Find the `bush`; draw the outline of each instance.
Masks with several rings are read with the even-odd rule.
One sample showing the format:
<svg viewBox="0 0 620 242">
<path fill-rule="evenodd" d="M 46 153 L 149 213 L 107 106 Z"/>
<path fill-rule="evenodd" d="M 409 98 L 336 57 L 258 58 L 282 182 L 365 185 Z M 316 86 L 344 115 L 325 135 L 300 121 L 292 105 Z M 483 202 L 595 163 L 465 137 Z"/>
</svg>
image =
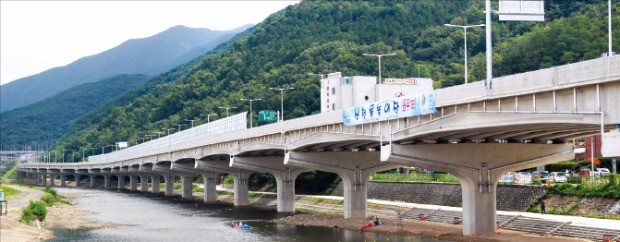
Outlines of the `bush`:
<svg viewBox="0 0 620 242">
<path fill-rule="evenodd" d="M 8 187 L 0 185 L 0 191 L 4 192 L 5 198 L 6 201 L 6 197 L 15 196 L 20 194 L 21 192 L 18 190 Z"/>
<path fill-rule="evenodd" d="M 40 201 L 35 202 L 31 201 L 30 202 L 28 206 L 24 208 L 20 221 L 28 223 L 34 220 L 36 220 L 43 221 L 45 218 L 47 214 L 47 206 L 44 202 Z"/>
<path fill-rule="evenodd" d="M 229 175 L 227 176 L 222 180 L 221 184 L 233 184 L 234 182 L 234 180 L 232 176 Z"/>
</svg>

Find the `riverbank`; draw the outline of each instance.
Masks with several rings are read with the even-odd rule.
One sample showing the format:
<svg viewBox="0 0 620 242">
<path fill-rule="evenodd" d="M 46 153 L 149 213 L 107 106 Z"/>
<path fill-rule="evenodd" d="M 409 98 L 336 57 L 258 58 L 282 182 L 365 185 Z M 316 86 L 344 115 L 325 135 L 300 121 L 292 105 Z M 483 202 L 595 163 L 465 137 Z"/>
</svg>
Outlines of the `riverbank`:
<svg viewBox="0 0 620 242">
<path fill-rule="evenodd" d="M 45 241 L 55 237 L 51 229 L 56 228 L 60 228 L 72 230 L 85 229 L 91 229 L 111 227 L 116 225 L 107 223 L 103 223 L 85 218 L 88 215 L 94 214 L 96 212 L 78 209 L 74 206 L 69 204 L 57 203 L 52 206 L 47 208 L 47 214 L 45 220 L 41 222 L 37 220 L 33 221 L 28 224 L 20 222 L 21 215 L 23 210 L 31 200 L 39 200 L 45 193 L 39 188 L 32 188 L 20 185 L 10 185 L 10 187 L 20 191 L 20 195 L 9 199 L 9 208 L 7 216 L 0 217 L 0 241 L 13 241 L 18 242 Z M 72 201 L 72 197 L 62 194 L 66 200 Z"/>
</svg>

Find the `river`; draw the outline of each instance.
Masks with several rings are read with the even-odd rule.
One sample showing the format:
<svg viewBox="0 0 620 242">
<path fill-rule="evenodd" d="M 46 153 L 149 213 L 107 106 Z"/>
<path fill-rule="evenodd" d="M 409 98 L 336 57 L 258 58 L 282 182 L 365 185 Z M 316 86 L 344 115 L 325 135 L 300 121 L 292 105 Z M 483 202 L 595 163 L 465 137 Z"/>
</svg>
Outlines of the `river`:
<svg viewBox="0 0 620 242">
<path fill-rule="evenodd" d="M 322 242 L 339 241 L 407 241 L 422 242 L 439 240 L 404 235 L 369 233 L 342 229 L 336 230 L 324 227 L 283 225 L 269 222 L 273 219 L 288 215 L 278 213 L 272 208 L 263 208 L 250 206 L 244 207 L 236 207 L 225 204 L 205 204 L 193 201 L 185 201 L 177 197 L 168 197 L 143 193 L 133 193 L 87 189 L 55 188 L 62 194 L 70 194 L 76 197 L 72 203 L 79 209 L 94 211 L 98 213 L 86 217 L 93 220 L 112 223 L 122 225 L 109 228 L 79 230 L 53 229 L 55 236 L 51 241 L 175 241 L 214 241 L 218 242 L 233 241 L 318 241 Z M 252 230 L 246 231 L 231 228 L 230 221 L 241 221 L 252 226 Z"/>
</svg>

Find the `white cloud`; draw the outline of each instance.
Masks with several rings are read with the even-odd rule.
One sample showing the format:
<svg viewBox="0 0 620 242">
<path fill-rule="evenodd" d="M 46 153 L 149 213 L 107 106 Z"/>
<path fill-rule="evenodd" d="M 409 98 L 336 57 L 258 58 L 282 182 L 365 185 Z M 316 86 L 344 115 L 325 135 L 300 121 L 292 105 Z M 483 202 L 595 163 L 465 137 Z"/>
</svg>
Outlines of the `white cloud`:
<svg viewBox="0 0 620 242">
<path fill-rule="evenodd" d="M 173 26 L 181 25 L 219 30 L 229 30 L 248 23 L 257 24 L 273 13 L 299 1 L 128 1 L 69 1 L 57 2 L 43 1 L 39 2 L 29 1 L 0 1 L 0 27 L 1 83 L 5 84 L 16 79 L 35 74 L 57 66 L 63 66 L 82 57 L 99 53 L 118 45 L 126 40 L 151 36 Z"/>
</svg>

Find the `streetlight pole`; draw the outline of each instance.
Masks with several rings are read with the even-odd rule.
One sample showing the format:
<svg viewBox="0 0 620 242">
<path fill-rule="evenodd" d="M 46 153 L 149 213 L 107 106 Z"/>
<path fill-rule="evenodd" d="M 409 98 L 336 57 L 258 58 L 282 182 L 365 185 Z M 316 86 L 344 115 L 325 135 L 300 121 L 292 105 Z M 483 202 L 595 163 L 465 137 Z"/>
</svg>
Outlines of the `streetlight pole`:
<svg viewBox="0 0 620 242">
<path fill-rule="evenodd" d="M 362 55 L 367 56 L 376 56 L 378 59 L 378 79 L 379 91 L 379 95 L 377 95 L 378 99 L 377 101 L 381 101 L 381 91 L 382 93 L 381 86 L 381 82 L 382 84 L 381 77 L 381 58 L 384 56 L 392 56 L 396 55 L 396 53 L 380 54 L 373 54 L 365 53 Z"/>
<path fill-rule="evenodd" d="M 467 29 L 473 27 L 481 27 L 485 26 L 485 24 L 471 25 L 466 26 L 460 25 L 444 24 L 445 26 L 450 27 L 455 27 L 462 28 L 464 32 L 464 52 L 465 68 L 465 82 L 463 83 L 467 84 L 468 82 L 468 65 L 467 42 Z"/>
<path fill-rule="evenodd" d="M 252 103 L 255 101 L 260 101 L 263 99 L 238 99 L 243 101 L 247 101 L 249 102 L 250 110 L 250 128 L 254 127 L 253 126 L 253 118 Z"/>
<path fill-rule="evenodd" d="M 283 99 L 284 91 L 288 90 L 292 90 L 295 89 L 291 87 L 285 88 L 280 87 L 278 88 L 270 88 L 270 90 L 279 90 L 281 95 L 281 121 L 284 121 L 284 114 Z"/>
<path fill-rule="evenodd" d="M 191 124 L 191 128 L 193 128 L 193 124 L 195 120 L 191 120 L 185 119 L 186 122 L 190 122 Z"/>
<path fill-rule="evenodd" d="M 485 85 L 486 89 L 492 89 L 492 32 L 491 11 L 492 13 L 491 6 L 491 0 L 485 0 L 485 7 L 486 13 L 485 11 L 486 43 L 486 80 Z"/>
<path fill-rule="evenodd" d="M 168 128 L 167 131 L 168 147 L 169 150 L 168 151 L 169 155 L 171 150 L 170 145 L 170 132 L 171 130 L 175 130 L 175 128 Z"/>
<path fill-rule="evenodd" d="M 235 107 L 227 107 L 221 106 L 217 108 L 222 109 L 226 109 L 226 117 L 230 116 L 229 115 L 229 110 L 232 109 L 237 108 Z"/>
<path fill-rule="evenodd" d="M 611 13 L 612 9 L 611 8 L 611 0 L 608 0 L 608 57 L 611 57 L 612 55 L 612 28 Z"/>
</svg>

